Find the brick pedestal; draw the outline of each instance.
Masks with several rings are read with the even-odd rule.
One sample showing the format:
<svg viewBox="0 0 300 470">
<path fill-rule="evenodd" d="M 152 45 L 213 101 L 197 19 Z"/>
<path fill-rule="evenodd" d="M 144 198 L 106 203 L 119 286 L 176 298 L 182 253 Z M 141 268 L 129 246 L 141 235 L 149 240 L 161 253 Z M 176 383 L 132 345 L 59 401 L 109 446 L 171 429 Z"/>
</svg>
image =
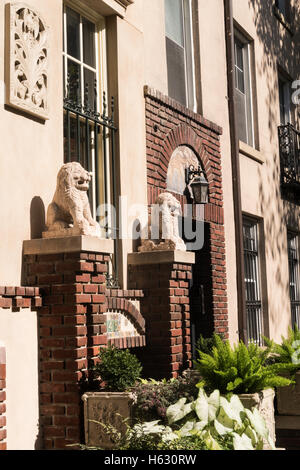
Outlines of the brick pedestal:
<svg viewBox="0 0 300 470">
<path fill-rule="evenodd" d="M 6 352 L 4 347 L 0 342 L 0 450 L 7 450 L 6 441 L 6 419 L 5 415 L 6 411 Z"/>
<path fill-rule="evenodd" d="M 192 266 L 195 260 L 194 254 L 185 252 L 168 252 L 137 253 L 128 255 L 129 275 L 129 287 L 135 289 L 143 289 L 144 297 L 141 302 L 141 312 L 146 321 L 146 347 L 137 352 L 143 364 L 143 375 L 157 379 L 177 377 L 181 372 L 191 366 L 190 312 L 189 297 L 189 282 L 192 277 Z"/>
<path fill-rule="evenodd" d="M 39 286 L 43 295 L 43 307 L 38 310 L 40 370 L 40 426 L 45 449 L 64 449 L 67 445 L 82 442 L 83 422 L 81 397 L 87 382 L 89 365 L 94 362 L 99 352 L 100 346 L 107 344 L 105 318 L 103 314 L 107 311 L 106 284 L 105 274 L 110 253 L 113 247 L 111 241 L 80 237 L 62 239 L 34 240 L 24 243 L 24 261 L 27 284 Z"/>
</svg>

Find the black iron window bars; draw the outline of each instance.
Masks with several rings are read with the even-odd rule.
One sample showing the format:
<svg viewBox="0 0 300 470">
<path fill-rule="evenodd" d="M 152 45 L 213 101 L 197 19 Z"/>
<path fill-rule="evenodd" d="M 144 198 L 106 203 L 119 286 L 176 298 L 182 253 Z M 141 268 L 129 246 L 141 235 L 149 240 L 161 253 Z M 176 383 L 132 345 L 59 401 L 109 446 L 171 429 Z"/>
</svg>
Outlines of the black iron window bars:
<svg viewBox="0 0 300 470">
<path fill-rule="evenodd" d="M 263 333 L 262 308 L 260 289 L 259 266 L 258 238 L 257 235 L 257 223 L 244 219 L 243 223 L 244 239 L 245 278 L 246 300 L 247 322 L 248 337 L 249 341 L 261 346 L 263 341 L 262 337 Z"/>
<path fill-rule="evenodd" d="M 291 193 L 294 195 L 294 199 L 299 202 L 300 190 L 300 132 L 295 129 L 291 124 L 286 124 L 288 125 L 279 126 L 278 130 L 279 136 L 280 162 L 281 170 L 281 186 L 283 191 L 287 193 Z"/>
<path fill-rule="evenodd" d="M 100 224 L 106 237 L 115 239 L 114 275 L 110 274 L 107 279 L 109 287 L 116 287 L 118 274 L 117 265 L 117 232 L 116 221 L 110 220 L 109 224 L 101 225 L 101 218 L 104 214 L 99 212 L 100 205 L 109 208 L 110 201 L 116 208 L 116 180 L 115 157 L 115 136 L 117 129 L 114 122 L 114 97 L 111 98 L 109 110 L 105 91 L 103 92 L 102 105 L 102 113 L 98 113 L 98 103 L 97 80 L 95 79 L 93 84 L 86 82 L 84 90 L 84 100 L 82 96 L 80 75 L 75 67 L 74 71 L 68 73 L 65 86 L 64 109 L 64 148 L 65 162 L 77 161 L 87 170 L 93 172 L 93 180 L 88 194 L 93 215 Z M 106 215 L 112 218 L 108 208 Z"/>
</svg>

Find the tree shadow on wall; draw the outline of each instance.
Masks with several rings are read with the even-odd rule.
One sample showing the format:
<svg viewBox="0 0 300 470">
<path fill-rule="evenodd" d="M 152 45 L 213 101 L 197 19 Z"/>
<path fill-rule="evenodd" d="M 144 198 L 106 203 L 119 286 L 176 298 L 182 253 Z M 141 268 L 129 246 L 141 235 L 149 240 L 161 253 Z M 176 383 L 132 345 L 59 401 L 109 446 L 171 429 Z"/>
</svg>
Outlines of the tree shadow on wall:
<svg viewBox="0 0 300 470">
<path fill-rule="evenodd" d="M 300 35 L 299 24 L 294 22 L 294 36 L 282 25 L 273 12 L 275 0 L 248 0 L 249 14 L 253 15 L 257 34 L 256 50 L 261 50 L 262 54 L 256 54 L 255 61 L 256 80 L 259 90 L 263 90 L 264 102 L 260 102 L 260 93 L 258 93 L 258 125 L 261 131 L 260 149 L 265 159 L 265 164 L 257 166 L 258 184 L 256 211 L 263 217 L 265 240 L 265 250 L 267 275 L 272 273 L 272 277 L 269 277 L 268 286 L 273 286 L 274 292 L 265 292 L 265 297 L 269 299 L 269 320 L 274 326 L 278 319 L 290 314 L 289 296 L 288 267 L 287 238 L 287 228 L 299 228 L 299 205 L 295 205 L 283 199 L 280 184 L 280 162 L 278 128 L 280 124 L 278 78 L 278 70 L 283 70 L 295 80 L 300 78 L 300 49 L 299 45 Z M 291 18 L 299 18 L 300 12 L 300 5 L 293 6 Z M 282 302 L 276 302 L 275 289 L 280 291 L 282 296 Z M 298 110 L 294 108 L 295 120 L 295 125 L 299 128 Z M 266 119 L 268 127 L 262 126 L 261 119 Z"/>
</svg>

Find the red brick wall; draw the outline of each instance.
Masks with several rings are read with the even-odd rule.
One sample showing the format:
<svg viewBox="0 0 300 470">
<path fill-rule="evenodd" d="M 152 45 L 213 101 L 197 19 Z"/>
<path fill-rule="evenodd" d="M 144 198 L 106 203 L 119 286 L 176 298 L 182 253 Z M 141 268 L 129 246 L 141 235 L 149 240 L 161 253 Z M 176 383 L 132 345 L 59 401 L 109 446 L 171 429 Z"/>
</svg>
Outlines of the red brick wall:
<svg viewBox="0 0 300 470">
<path fill-rule="evenodd" d="M 0 450 L 7 450 L 6 443 L 6 415 L 5 417 L 6 409 L 6 357 L 5 348 L 0 345 Z"/>
<path fill-rule="evenodd" d="M 43 293 L 43 307 L 39 309 L 40 399 L 40 419 L 44 444 L 45 449 L 63 449 L 69 444 L 82 442 L 83 424 L 81 397 L 87 384 L 89 366 L 93 364 L 99 352 L 100 346 L 107 345 L 105 317 L 103 313 L 107 311 L 106 288 L 106 274 L 108 260 L 106 256 L 87 253 L 73 253 L 71 254 L 31 255 L 25 257 L 27 281 L 38 285 Z"/>
<path fill-rule="evenodd" d="M 204 287 L 206 308 L 206 314 L 202 316 L 200 320 L 202 331 L 208 335 L 214 331 L 228 337 L 228 319 L 227 296 L 226 263 L 223 204 L 221 156 L 220 141 L 221 128 L 189 110 L 175 101 L 152 89 L 145 87 L 146 117 L 147 171 L 148 193 L 148 205 L 154 204 L 158 195 L 167 189 L 167 174 L 169 162 L 173 152 L 180 145 L 186 145 L 192 148 L 197 155 L 205 171 L 209 186 L 209 202 L 205 207 L 205 231 L 209 238 L 205 240 L 205 246 L 199 253 L 198 262 L 194 268 L 194 279 L 201 281 Z M 183 205 L 187 202 L 186 197 L 175 195 Z"/>
<path fill-rule="evenodd" d="M 143 365 L 143 375 L 148 378 L 162 379 L 175 377 L 191 366 L 190 316 L 189 296 L 188 287 L 192 274 L 192 266 L 172 263 L 150 265 L 129 266 L 129 282 L 132 287 L 141 288 L 144 292 L 144 297 L 141 302 L 141 310 L 146 321 L 146 348 L 136 352 Z"/>
<path fill-rule="evenodd" d="M 81 252 L 81 253 L 41 255 L 26 255 L 24 261 L 27 282 L 38 285 L 43 295 L 43 305 L 38 311 L 40 374 L 40 419 L 43 443 L 46 449 L 63 449 L 70 444 L 84 443 L 83 406 L 80 396 L 90 387 L 90 369 L 98 359 L 100 348 L 108 344 L 106 332 L 106 318 L 104 314 L 109 308 L 127 311 L 140 330 L 141 335 L 134 347 L 144 345 L 145 321 L 134 305 L 129 302 L 129 298 L 141 298 L 143 294 L 139 291 L 107 290 L 106 281 L 107 264 L 110 256 L 92 253 Z M 124 347 L 129 346 L 129 341 L 118 345 Z"/>
<path fill-rule="evenodd" d="M 42 301 L 38 287 L 0 287 L 0 308 L 7 309 L 11 309 L 14 311 L 24 308 L 30 308 L 34 309 L 38 308 L 42 305 Z"/>
</svg>

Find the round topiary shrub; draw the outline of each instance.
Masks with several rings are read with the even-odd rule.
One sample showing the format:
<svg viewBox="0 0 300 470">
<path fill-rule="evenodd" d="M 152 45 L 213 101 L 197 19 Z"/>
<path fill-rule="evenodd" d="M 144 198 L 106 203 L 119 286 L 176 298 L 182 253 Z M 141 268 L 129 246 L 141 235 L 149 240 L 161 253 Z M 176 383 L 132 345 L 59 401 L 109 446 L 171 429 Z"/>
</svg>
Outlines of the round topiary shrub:
<svg viewBox="0 0 300 470">
<path fill-rule="evenodd" d="M 111 391 L 122 392 L 135 385 L 136 382 L 140 376 L 142 369 L 141 364 L 135 355 L 132 354 L 128 349 L 122 350 L 112 346 L 101 349 L 99 354 L 100 362 L 95 365 L 93 370 L 96 376 L 99 376 L 101 383 L 105 382 L 105 389 Z"/>
</svg>

